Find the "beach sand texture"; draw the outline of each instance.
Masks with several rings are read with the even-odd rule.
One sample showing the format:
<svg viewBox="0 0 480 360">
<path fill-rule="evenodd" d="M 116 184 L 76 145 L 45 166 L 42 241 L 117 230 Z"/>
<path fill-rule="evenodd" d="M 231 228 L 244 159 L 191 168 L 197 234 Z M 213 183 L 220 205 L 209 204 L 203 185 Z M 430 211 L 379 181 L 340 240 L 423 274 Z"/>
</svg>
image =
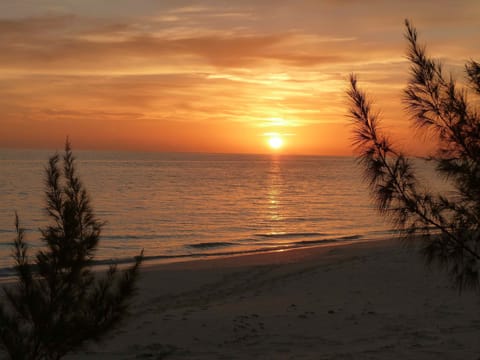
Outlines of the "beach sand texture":
<svg viewBox="0 0 480 360">
<path fill-rule="evenodd" d="M 290 251 L 179 263 L 164 265 L 144 266 L 139 291 L 131 317 L 113 334 L 100 344 L 92 344 L 84 352 L 70 355 L 69 359 L 356 359 L 478 359 L 480 355 L 480 318 L 478 294 L 468 291 L 459 295 L 443 273 L 426 267 L 417 253 L 404 248 L 397 239 L 347 245 L 309 248 Z"/>
</svg>

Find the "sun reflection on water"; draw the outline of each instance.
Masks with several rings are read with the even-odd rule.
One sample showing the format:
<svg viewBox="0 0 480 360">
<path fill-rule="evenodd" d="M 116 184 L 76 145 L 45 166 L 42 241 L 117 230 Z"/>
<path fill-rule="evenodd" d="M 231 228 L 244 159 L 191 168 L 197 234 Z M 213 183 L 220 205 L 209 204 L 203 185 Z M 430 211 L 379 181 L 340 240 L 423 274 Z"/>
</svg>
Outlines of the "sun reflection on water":
<svg viewBox="0 0 480 360">
<path fill-rule="evenodd" d="M 270 167 L 268 172 L 267 191 L 267 198 L 268 208 L 266 216 L 269 221 L 268 222 L 270 226 L 269 233 L 274 234 L 281 233 L 281 230 L 276 223 L 283 221 L 284 217 L 282 213 L 282 205 L 280 200 L 281 198 L 284 185 L 284 180 L 282 175 L 281 160 L 277 157 L 273 157 L 270 163 Z"/>
</svg>

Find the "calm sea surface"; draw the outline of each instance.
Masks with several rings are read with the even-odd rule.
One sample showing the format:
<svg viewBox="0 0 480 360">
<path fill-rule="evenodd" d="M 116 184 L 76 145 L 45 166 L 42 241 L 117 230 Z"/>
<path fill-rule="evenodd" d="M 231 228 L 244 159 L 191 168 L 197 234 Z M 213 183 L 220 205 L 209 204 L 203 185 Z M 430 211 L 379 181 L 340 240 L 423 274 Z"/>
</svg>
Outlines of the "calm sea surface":
<svg viewBox="0 0 480 360">
<path fill-rule="evenodd" d="M 183 154 L 108 152 L 88 152 L 76 151 L 78 171 L 90 194 L 97 217 L 107 222 L 96 258 L 103 260 L 129 258 L 144 248 L 146 256 L 158 259 L 172 259 L 306 246 L 332 242 L 361 241 L 391 234 L 390 228 L 373 210 L 367 187 L 362 181 L 361 172 L 353 158 L 343 157 Z M 44 167 L 51 152 L 42 151 L 0 150 L 0 270 L 12 266 L 11 245 L 14 234 L 14 210 L 18 211 L 22 226 L 27 229 L 27 240 L 32 247 L 32 252 L 40 245 L 38 228 L 44 226 L 48 220 L 43 211 L 44 202 L 43 187 Z"/>
</svg>

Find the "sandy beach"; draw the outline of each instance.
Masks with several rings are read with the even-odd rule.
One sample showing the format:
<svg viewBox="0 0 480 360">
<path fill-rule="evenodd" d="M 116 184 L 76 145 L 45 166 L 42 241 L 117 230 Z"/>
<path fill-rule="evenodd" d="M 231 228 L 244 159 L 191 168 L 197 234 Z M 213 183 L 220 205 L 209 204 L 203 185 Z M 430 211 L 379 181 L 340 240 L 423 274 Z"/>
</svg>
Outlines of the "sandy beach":
<svg viewBox="0 0 480 360">
<path fill-rule="evenodd" d="M 144 265 L 139 291 L 131 317 L 107 340 L 100 344 L 93 344 L 84 352 L 72 355 L 67 359 L 356 359 L 478 359 L 480 355 L 478 336 L 480 329 L 479 296 L 472 292 L 457 293 L 443 272 L 425 267 L 417 253 L 403 247 L 398 240 L 385 240 L 341 246 L 331 246 L 162 265 Z"/>
</svg>

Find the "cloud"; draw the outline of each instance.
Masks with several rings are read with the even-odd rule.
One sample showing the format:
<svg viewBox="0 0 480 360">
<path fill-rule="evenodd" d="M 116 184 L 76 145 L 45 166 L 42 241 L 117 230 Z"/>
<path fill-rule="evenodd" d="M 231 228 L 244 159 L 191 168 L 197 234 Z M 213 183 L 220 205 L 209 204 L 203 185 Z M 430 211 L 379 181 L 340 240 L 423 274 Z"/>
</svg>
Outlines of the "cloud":
<svg viewBox="0 0 480 360">
<path fill-rule="evenodd" d="M 0 19 L 0 36 L 4 41 L 9 39 L 14 41 L 18 37 L 29 38 L 37 36 L 40 34 L 45 34 L 49 33 L 51 34 L 57 30 L 62 29 L 66 29 L 76 17 L 73 15 L 49 15 L 51 16 L 32 17 L 17 19 Z"/>
<path fill-rule="evenodd" d="M 86 39 L 82 37 L 68 37 L 39 41 L 39 35 L 31 35 L 24 33 L 16 43 L 0 42 L 0 68 L 5 70 L 30 72 L 75 71 L 79 73 L 102 71 L 106 73 L 119 72 L 162 71 L 162 66 L 169 68 L 175 66 L 180 69 L 184 67 L 202 69 L 203 67 L 232 68 L 263 66 L 278 64 L 287 66 L 304 67 L 327 64 L 352 63 L 374 59 L 379 59 L 390 49 L 374 50 L 369 45 L 353 47 L 351 42 L 349 47 L 330 41 L 311 51 L 301 51 L 295 41 L 301 41 L 301 36 L 296 34 L 285 34 L 246 36 L 233 36 L 227 37 L 220 34 L 216 36 L 194 37 L 173 40 L 144 34 L 111 38 L 102 38 Z M 98 33 L 105 37 L 105 32 Z M 115 27 L 120 31 L 121 27 Z M 344 44 L 344 40 L 338 43 Z"/>
<path fill-rule="evenodd" d="M 397 124 L 401 122 L 401 89 L 405 83 L 408 66 L 404 57 L 403 20 L 407 14 L 419 26 L 421 38 L 428 42 L 430 54 L 442 57 L 457 66 L 466 58 L 479 55 L 477 22 L 480 6 L 475 2 L 465 1 L 461 7 L 445 0 L 440 5 L 426 0 L 413 2 L 353 1 L 325 1 L 303 0 L 296 2 L 277 0 L 230 2 L 204 1 L 199 5 L 191 1 L 168 1 L 140 0 L 134 3 L 121 0 L 115 9 L 106 2 L 49 2 L 55 10 L 45 14 L 34 1 L 26 0 L 31 6 L 13 10 L 0 3 L 0 96 L 1 125 L 13 136 L 13 129 L 24 131 L 30 127 L 47 137 L 48 129 L 56 133 L 77 130 L 86 135 L 98 127 L 105 136 L 117 132 L 116 139 L 133 145 L 144 137 L 155 143 L 154 132 L 165 143 L 168 136 L 182 136 L 186 126 L 221 142 L 249 143 L 240 137 L 241 130 L 253 138 L 264 132 L 288 133 L 294 127 L 298 139 L 309 136 L 311 149 L 315 142 L 311 129 L 320 129 L 333 136 L 345 123 L 346 100 L 344 93 L 349 73 L 356 72 L 364 86 L 376 96 L 386 118 Z M 192 145 L 196 140 L 192 130 L 188 142 Z M 326 126 L 337 130 L 328 132 Z M 128 140 L 130 133 L 136 140 Z"/>
<path fill-rule="evenodd" d="M 112 21 L 104 23 L 99 19 L 83 18 L 72 15 L 42 17 L 0 20 L 0 69 L 12 72 L 52 73 L 73 72 L 79 73 L 98 72 L 110 73 L 121 72 L 162 72 L 162 67 L 169 73 L 172 67 L 189 71 L 193 68 L 215 67 L 220 68 L 265 67 L 276 65 L 299 67 L 309 67 L 327 64 L 354 63 L 374 58 L 381 59 L 397 50 L 396 44 L 388 45 L 378 48 L 378 44 L 363 41 L 354 37 L 331 36 L 322 34 L 308 33 L 297 30 L 266 33 L 241 30 L 209 29 L 208 22 L 196 26 L 170 29 L 154 19 L 133 19 L 124 22 Z M 177 12 L 190 14 L 205 13 L 207 8 L 189 8 Z"/>
</svg>

